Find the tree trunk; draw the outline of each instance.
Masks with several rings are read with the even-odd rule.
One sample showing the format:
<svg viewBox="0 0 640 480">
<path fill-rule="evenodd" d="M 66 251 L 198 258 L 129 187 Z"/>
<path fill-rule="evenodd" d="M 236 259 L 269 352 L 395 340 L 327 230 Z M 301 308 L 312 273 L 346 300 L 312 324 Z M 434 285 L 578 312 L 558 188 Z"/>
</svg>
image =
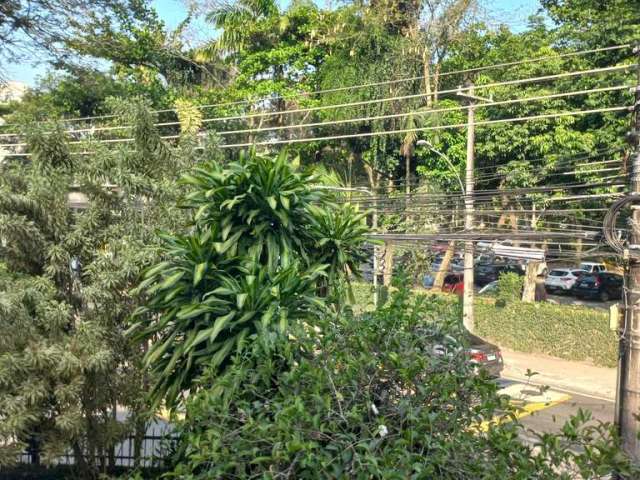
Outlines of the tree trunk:
<svg viewBox="0 0 640 480">
<path fill-rule="evenodd" d="M 136 419 L 135 423 L 134 444 L 134 468 L 137 468 L 141 466 L 143 444 L 146 431 L 146 424 L 144 420 Z"/>
<path fill-rule="evenodd" d="M 29 455 L 29 460 L 30 464 L 35 465 L 40 465 L 41 461 L 40 456 L 40 442 L 37 433 L 33 433 L 35 434 L 30 435 L 27 441 L 27 451 Z"/>
<path fill-rule="evenodd" d="M 439 269 L 435 277 L 434 281 L 433 288 L 438 290 L 442 290 L 444 279 L 449 268 L 455 249 L 455 241 L 450 241 L 447 249 Z"/>
<path fill-rule="evenodd" d="M 425 48 L 423 51 L 423 70 L 424 82 L 426 98 L 426 106 L 430 108 L 433 103 L 432 98 L 431 75 L 430 54 L 429 50 Z"/>
<path fill-rule="evenodd" d="M 441 67 L 441 63 L 437 63 L 435 70 L 433 86 L 433 97 L 434 103 L 438 103 L 437 102 L 439 98 L 439 82 Z"/>
<path fill-rule="evenodd" d="M 351 152 L 348 157 L 347 162 L 347 187 L 350 188 L 352 187 L 352 178 L 353 172 L 354 156 L 355 156 L 353 152 Z"/>
<path fill-rule="evenodd" d="M 108 447 L 108 462 L 109 468 L 113 468 L 116 466 L 115 449 L 116 447 L 115 442 L 111 441 Z M 112 398 L 111 415 L 111 421 L 115 424 L 117 421 L 117 400 Z"/>
<path fill-rule="evenodd" d="M 522 301 L 527 303 L 531 303 L 535 301 L 535 296 L 537 276 L 539 262 L 529 261 L 526 266 L 526 271 L 524 279 L 524 285 L 522 297 Z"/>
<path fill-rule="evenodd" d="M 411 190 L 410 186 L 411 178 L 411 156 L 412 158 L 411 148 L 407 148 L 405 152 L 405 193 L 407 196 L 406 200 L 407 206 L 409 201 L 408 195 L 410 194 Z"/>
<path fill-rule="evenodd" d="M 385 242 L 385 246 L 383 272 L 383 285 L 387 287 L 391 285 L 393 270 L 393 252 L 394 248 L 393 244 L 389 242 Z"/>
<path fill-rule="evenodd" d="M 92 479 L 96 477 L 96 473 L 91 464 L 88 463 L 86 458 L 85 453 L 77 441 L 73 443 L 72 448 L 74 456 L 74 460 L 76 469 L 80 478 L 87 479 Z"/>
<path fill-rule="evenodd" d="M 518 231 L 518 220 L 517 215 L 516 215 L 514 210 L 511 210 L 509 215 L 513 233 L 517 233 Z M 513 243 L 514 246 L 518 247 L 520 246 L 520 242 L 516 240 Z"/>
<path fill-rule="evenodd" d="M 576 257 L 577 265 L 579 266 L 582 261 L 583 242 L 582 238 L 578 237 L 577 239 L 576 252 Z"/>
<path fill-rule="evenodd" d="M 501 197 L 502 213 L 501 213 L 497 223 L 497 227 L 498 229 L 506 224 L 506 219 L 507 217 L 506 210 L 508 207 L 509 203 L 508 199 L 506 195 L 502 195 Z"/>
</svg>

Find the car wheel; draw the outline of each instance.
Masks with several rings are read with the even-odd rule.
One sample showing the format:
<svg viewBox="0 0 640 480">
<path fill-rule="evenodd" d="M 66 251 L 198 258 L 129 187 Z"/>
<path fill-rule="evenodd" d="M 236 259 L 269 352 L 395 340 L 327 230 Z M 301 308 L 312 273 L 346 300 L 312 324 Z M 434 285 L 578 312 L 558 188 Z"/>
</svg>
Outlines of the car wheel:
<svg viewBox="0 0 640 480">
<path fill-rule="evenodd" d="M 607 292 L 605 291 L 604 291 L 600 293 L 599 297 L 602 302 L 606 302 L 609 300 L 609 296 Z"/>
</svg>

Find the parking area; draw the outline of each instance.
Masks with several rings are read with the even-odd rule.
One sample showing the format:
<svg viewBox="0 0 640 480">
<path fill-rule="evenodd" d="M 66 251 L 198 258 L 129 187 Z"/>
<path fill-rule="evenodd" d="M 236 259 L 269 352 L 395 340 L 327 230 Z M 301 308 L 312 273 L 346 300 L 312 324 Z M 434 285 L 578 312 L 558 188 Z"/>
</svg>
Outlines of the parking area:
<svg viewBox="0 0 640 480">
<path fill-rule="evenodd" d="M 581 306 L 598 309 L 607 310 L 613 305 L 620 302 L 618 301 L 610 301 L 604 302 L 600 301 L 579 299 L 574 296 L 567 294 L 562 295 L 556 294 L 549 294 L 546 301 L 550 302 L 555 303 L 563 305 L 574 305 Z"/>
</svg>

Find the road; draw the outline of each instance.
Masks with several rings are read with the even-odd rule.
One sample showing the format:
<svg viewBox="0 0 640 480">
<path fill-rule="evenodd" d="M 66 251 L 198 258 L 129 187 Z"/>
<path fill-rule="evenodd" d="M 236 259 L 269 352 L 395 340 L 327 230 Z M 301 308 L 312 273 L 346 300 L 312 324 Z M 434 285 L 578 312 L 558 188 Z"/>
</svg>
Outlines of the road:
<svg viewBox="0 0 640 480">
<path fill-rule="evenodd" d="M 554 388 L 550 388 L 547 392 L 541 393 L 537 387 L 503 378 L 498 381 L 502 387 L 501 392 L 511 396 L 514 404 L 522 405 L 525 410 L 520 420 L 525 427 L 539 433 L 552 433 L 559 432 L 566 421 L 580 409 L 591 411 L 593 419 L 605 422 L 614 422 L 614 401 L 602 398 L 598 398 Z"/>
</svg>

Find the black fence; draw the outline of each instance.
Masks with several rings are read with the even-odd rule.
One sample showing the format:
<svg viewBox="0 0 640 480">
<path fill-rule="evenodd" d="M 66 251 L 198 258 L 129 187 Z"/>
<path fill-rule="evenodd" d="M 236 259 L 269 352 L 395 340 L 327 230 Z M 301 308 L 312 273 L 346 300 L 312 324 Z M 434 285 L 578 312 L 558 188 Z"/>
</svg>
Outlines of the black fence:
<svg viewBox="0 0 640 480">
<path fill-rule="evenodd" d="M 98 452 L 93 455 L 93 460 L 85 451 L 81 454 L 85 462 L 94 464 L 100 468 L 132 468 L 136 467 L 147 468 L 161 468 L 165 460 L 171 454 L 177 438 L 170 435 L 147 435 L 138 439 L 134 436 L 128 437 L 116 445 L 111 452 Z M 39 465 L 41 461 L 40 452 L 33 448 L 29 448 L 20 455 L 19 463 L 23 465 Z M 70 449 L 49 464 L 56 465 L 64 465 L 73 466 L 79 463 L 76 454 Z"/>
</svg>

